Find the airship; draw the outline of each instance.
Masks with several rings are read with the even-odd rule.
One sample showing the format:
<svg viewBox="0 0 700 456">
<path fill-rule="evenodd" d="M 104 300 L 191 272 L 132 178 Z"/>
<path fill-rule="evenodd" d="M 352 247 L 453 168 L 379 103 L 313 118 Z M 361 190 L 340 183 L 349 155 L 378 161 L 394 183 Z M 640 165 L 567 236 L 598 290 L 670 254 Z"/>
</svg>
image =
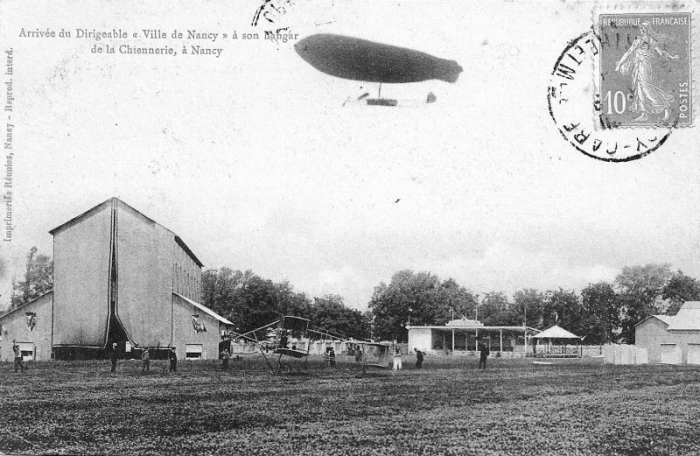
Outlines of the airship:
<svg viewBox="0 0 700 456">
<path fill-rule="evenodd" d="M 436 102 L 436 97 L 432 92 L 420 100 L 398 100 L 381 97 L 381 84 L 413 83 L 434 80 L 455 83 L 463 69 L 456 61 L 439 58 L 426 53 L 410 49 L 347 36 L 331 34 L 315 34 L 298 41 L 294 46 L 299 56 L 317 70 L 332 76 L 352 80 L 379 83 L 378 98 L 371 98 L 367 92 L 355 100 L 346 100 L 346 103 L 359 103 L 371 106 L 412 106 Z"/>
</svg>

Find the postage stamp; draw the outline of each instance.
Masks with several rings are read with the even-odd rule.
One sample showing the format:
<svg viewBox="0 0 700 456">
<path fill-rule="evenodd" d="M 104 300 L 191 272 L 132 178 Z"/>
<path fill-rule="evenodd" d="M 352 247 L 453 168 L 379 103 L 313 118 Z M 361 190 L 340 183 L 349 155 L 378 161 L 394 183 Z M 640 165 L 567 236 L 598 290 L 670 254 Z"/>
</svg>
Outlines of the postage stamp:
<svg viewBox="0 0 700 456">
<path fill-rule="evenodd" d="M 599 81 L 601 109 L 601 120 L 608 128 L 623 127 L 690 127 L 693 122 L 692 53 L 692 23 L 691 12 L 620 12 L 616 14 L 600 14 L 597 19 L 600 41 L 599 66 Z"/>
<path fill-rule="evenodd" d="M 608 162 L 625 162 L 641 158 L 660 148 L 667 140 L 673 131 L 672 126 L 660 124 L 658 128 L 617 128 L 621 125 L 610 125 L 605 119 L 605 106 L 601 95 L 595 85 L 595 63 L 600 56 L 602 44 L 599 35 L 590 30 L 569 42 L 553 66 L 547 96 L 549 113 L 563 138 L 578 151 L 592 158 Z"/>
</svg>

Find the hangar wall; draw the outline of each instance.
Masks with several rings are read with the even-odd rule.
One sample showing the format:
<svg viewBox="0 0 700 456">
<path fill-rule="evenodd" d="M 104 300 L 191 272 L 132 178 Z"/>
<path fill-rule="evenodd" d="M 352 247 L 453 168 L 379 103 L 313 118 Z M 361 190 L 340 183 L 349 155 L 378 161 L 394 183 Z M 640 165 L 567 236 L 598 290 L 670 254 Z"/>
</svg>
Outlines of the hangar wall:
<svg viewBox="0 0 700 456">
<path fill-rule="evenodd" d="M 127 333 L 131 338 L 135 345 L 147 347 L 166 346 L 170 343 L 170 322 L 172 310 L 171 293 L 174 236 L 170 231 L 132 209 L 120 201 L 117 216 L 117 242 L 118 286 L 117 313 Z"/>
<path fill-rule="evenodd" d="M 112 214 L 112 200 L 109 200 L 84 214 L 77 219 L 62 226 L 53 231 L 54 283 L 54 301 L 55 305 L 54 324 L 54 346 L 65 346 L 103 347 L 105 343 L 109 312 L 109 269 Z"/>
<path fill-rule="evenodd" d="M 219 324 L 232 324 L 197 303 L 202 297 L 202 264 L 184 242 L 175 234 L 117 198 L 112 198 L 50 231 L 54 238 L 53 348 L 78 347 L 92 349 L 104 349 L 108 337 L 115 341 L 130 340 L 133 346 L 154 348 L 172 346 L 174 340 L 182 358 L 186 356 L 185 345 L 202 346 L 201 357 L 217 358 L 220 339 Z M 198 306 L 208 331 L 195 332 L 192 325 L 192 315 L 198 312 L 190 308 Z M 112 301 L 119 323 L 109 325 Z M 182 295 L 175 300 L 173 292 Z M 178 311 L 178 320 L 173 313 Z"/>
<path fill-rule="evenodd" d="M 173 277 L 173 284 L 172 282 L 173 291 L 190 299 L 197 302 L 201 302 L 202 296 L 201 290 L 202 284 L 202 277 L 201 264 L 199 264 L 187 253 L 183 247 L 184 243 L 176 237 L 176 242 L 173 242 L 174 248 Z"/>
</svg>

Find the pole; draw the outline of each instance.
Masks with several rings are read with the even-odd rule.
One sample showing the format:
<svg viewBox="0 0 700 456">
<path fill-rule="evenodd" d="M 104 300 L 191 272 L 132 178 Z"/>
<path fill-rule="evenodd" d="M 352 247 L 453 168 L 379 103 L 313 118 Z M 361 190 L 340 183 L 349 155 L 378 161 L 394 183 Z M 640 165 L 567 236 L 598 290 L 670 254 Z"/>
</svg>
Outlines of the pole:
<svg viewBox="0 0 700 456">
<path fill-rule="evenodd" d="M 500 329 L 500 352 L 502 352 L 503 344 L 503 336 L 502 329 Z"/>
<path fill-rule="evenodd" d="M 455 340 L 455 332 L 453 328 L 452 333 L 452 351 L 454 354 Z"/>
</svg>

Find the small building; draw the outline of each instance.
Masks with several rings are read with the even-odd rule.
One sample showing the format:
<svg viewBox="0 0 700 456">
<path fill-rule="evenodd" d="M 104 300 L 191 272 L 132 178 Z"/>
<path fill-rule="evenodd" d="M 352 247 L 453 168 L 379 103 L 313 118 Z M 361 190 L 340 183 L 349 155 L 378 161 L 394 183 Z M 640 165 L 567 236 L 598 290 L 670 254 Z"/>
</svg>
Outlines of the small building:
<svg viewBox="0 0 700 456">
<path fill-rule="evenodd" d="M 660 315 L 650 316 L 638 323 L 635 328 L 635 345 L 647 349 L 649 363 L 684 364 L 700 364 L 700 301 L 689 301 L 684 303 L 676 316 Z"/>
<path fill-rule="evenodd" d="M 486 326 L 480 321 L 462 318 L 453 320 L 442 326 L 408 326 L 408 351 L 412 352 L 416 348 L 422 351 L 429 352 L 467 353 L 472 354 L 478 350 L 478 344 L 480 340 L 487 345 L 492 352 L 498 352 L 502 355 L 509 354 L 516 356 L 525 356 L 531 349 L 529 344 L 531 337 L 540 331 L 526 326 Z"/>
<path fill-rule="evenodd" d="M 536 343 L 533 346 L 533 356 L 538 357 L 582 357 L 582 351 L 581 338 L 574 334 L 557 325 L 555 325 L 532 337 Z"/>
<path fill-rule="evenodd" d="M 15 341 L 21 350 L 22 356 L 25 361 L 33 361 L 50 359 L 52 347 L 52 333 L 53 293 L 49 292 L 23 305 L 11 310 L 0 317 L 0 361 L 10 361 L 14 358 L 13 341 Z"/>
</svg>

